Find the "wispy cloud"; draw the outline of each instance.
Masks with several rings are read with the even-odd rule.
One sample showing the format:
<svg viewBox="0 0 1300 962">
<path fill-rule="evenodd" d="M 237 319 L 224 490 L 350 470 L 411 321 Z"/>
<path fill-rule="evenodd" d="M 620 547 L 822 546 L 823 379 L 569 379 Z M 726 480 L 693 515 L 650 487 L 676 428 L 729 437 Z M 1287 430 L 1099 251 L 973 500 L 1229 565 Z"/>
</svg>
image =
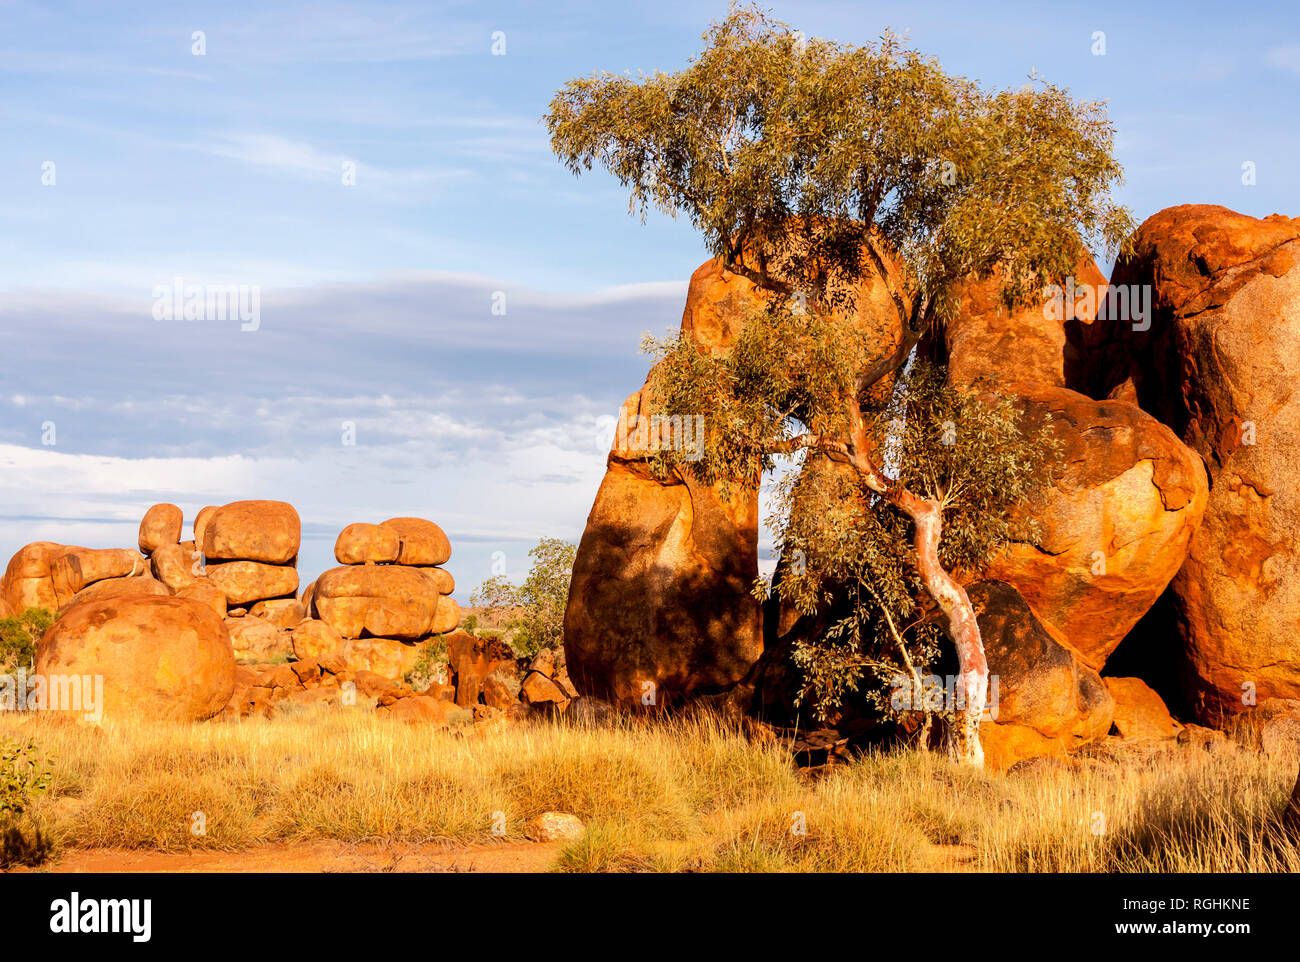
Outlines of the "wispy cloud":
<svg viewBox="0 0 1300 962">
<path fill-rule="evenodd" d="M 1267 58 L 1270 65 L 1276 68 L 1300 74 L 1300 42 L 1273 47 L 1267 53 Z"/>
<path fill-rule="evenodd" d="M 443 184 L 472 177 L 474 172 L 467 168 L 390 169 L 363 162 L 348 154 L 323 150 L 311 144 L 272 134 L 235 133 L 212 140 L 184 145 L 199 152 L 319 180 L 330 180 L 342 183 L 345 171 L 351 171 L 357 187 L 375 186 L 388 191 L 422 188 L 435 184 Z"/>
<path fill-rule="evenodd" d="M 247 333 L 222 322 L 156 322 L 146 300 L 33 290 L 0 300 L 0 559 L 37 538 L 96 546 L 131 545 L 142 510 L 160 499 L 180 503 L 189 515 L 206 504 L 256 496 L 293 501 L 312 530 L 303 546 L 302 569 L 306 578 L 331 565 L 332 538 L 348 522 L 411 514 L 433 517 L 460 543 L 452 571 L 467 589 L 490 574 L 494 550 L 526 565 L 526 549 L 543 534 L 577 538 L 599 483 L 619 404 L 643 379 L 648 361 L 635 352 L 641 330 L 669 327 L 681 316 L 682 283 L 630 285 L 573 296 L 509 286 L 506 314 L 492 314 L 491 296 L 499 280 L 422 271 L 370 282 L 265 292 L 262 329 Z"/>
</svg>

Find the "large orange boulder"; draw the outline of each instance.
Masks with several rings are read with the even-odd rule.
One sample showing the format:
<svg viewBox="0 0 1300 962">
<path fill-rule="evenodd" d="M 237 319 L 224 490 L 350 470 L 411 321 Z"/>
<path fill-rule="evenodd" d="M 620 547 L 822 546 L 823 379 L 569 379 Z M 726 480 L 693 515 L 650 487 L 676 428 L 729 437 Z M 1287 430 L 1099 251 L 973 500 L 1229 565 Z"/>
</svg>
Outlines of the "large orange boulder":
<svg viewBox="0 0 1300 962">
<path fill-rule="evenodd" d="M 57 556 L 50 565 L 50 575 L 60 605 L 66 603 L 85 587 L 106 579 L 141 575 L 148 571 L 148 562 L 133 549 L 92 549 L 69 547 Z"/>
<path fill-rule="evenodd" d="M 126 576 L 98 581 L 81 590 L 60 609 L 61 613 L 76 605 L 95 600 L 145 596 L 167 596 L 171 594 L 167 587 L 150 576 Z"/>
<path fill-rule="evenodd" d="M 758 491 L 734 486 L 728 499 L 683 471 L 664 481 L 654 476 L 643 452 L 620 450 L 617 437 L 576 555 L 565 619 L 565 648 L 571 677 L 580 692 L 617 702 L 660 705 L 675 697 L 723 689 L 740 680 L 763 651 L 759 605 L 750 593 L 757 574 Z M 640 392 L 627 399 L 619 420 L 650 414 Z"/>
<path fill-rule="evenodd" d="M 1176 736 L 1184 727 L 1173 719 L 1163 700 L 1141 678 L 1125 677 L 1108 677 L 1103 680 L 1115 701 L 1114 726 L 1120 736 L 1133 739 L 1168 738 Z"/>
<path fill-rule="evenodd" d="M 140 551 L 145 554 L 149 554 L 162 545 L 176 544 L 181 541 L 183 525 L 183 512 L 177 505 L 166 503 L 153 505 L 146 513 L 139 528 L 138 543 Z"/>
<path fill-rule="evenodd" d="M 1060 387 L 1066 386 L 1067 325 L 1082 318 L 1091 322 L 1099 294 L 1103 294 L 1107 281 L 1091 257 L 1087 257 L 1052 295 L 1018 308 L 1007 309 L 999 292 L 1002 279 L 996 276 L 962 284 L 956 315 L 947 323 L 942 340 L 948 363 L 948 378 L 953 385 L 966 386 L 983 377 L 999 383 L 1027 382 Z M 1087 289 L 1089 296 L 1071 295 Z"/>
<path fill-rule="evenodd" d="M 354 523 L 345 527 L 337 538 L 334 551 L 336 559 L 341 565 L 396 562 L 401 552 L 402 540 L 397 530 L 388 526 L 365 523 Z"/>
<path fill-rule="evenodd" d="M 10 559 L 3 579 L 0 583 L 0 593 L 11 612 L 20 613 L 31 607 L 43 608 L 55 612 L 60 606 L 51 576 L 51 565 L 66 550 L 66 546 L 51 542 L 34 542 L 18 550 Z"/>
<path fill-rule="evenodd" d="M 301 522 L 298 514 L 291 504 L 278 501 L 255 500 L 236 502 L 222 506 L 204 518 L 202 550 L 208 560 L 251 561 L 284 566 L 296 560 L 301 539 Z M 196 519 L 196 540 L 199 533 Z"/>
<path fill-rule="evenodd" d="M 250 561 L 233 561 L 206 564 L 205 576 L 224 593 L 230 606 L 242 606 L 268 599 L 284 597 L 296 593 L 299 585 L 298 571 L 293 567 Z"/>
<path fill-rule="evenodd" d="M 214 717 L 228 702 L 234 690 L 234 658 L 229 637 L 220 618 L 211 608 L 193 600 L 170 597 L 129 597 L 92 600 L 69 609 L 44 635 L 37 648 L 35 671 L 47 678 L 58 675 L 102 676 L 105 716 L 196 721 Z"/>
<path fill-rule="evenodd" d="M 398 565 L 336 567 L 322 574 L 315 583 L 312 605 L 320 620 L 327 622 L 344 638 L 354 639 L 368 636 L 417 640 L 431 633 L 438 612 L 440 596 L 434 581 L 418 568 Z"/>
<path fill-rule="evenodd" d="M 1012 586 L 996 581 L 983 581 L 968 587 L 982 636 L 990 672 L 990 717 L 982 723 L 980 733 L 988 765 L 1002 770 L 1024 758 L 1062 755 L 1106 736 L 1112 723 L 1114 700 L 1097 672 L 1087 666 L 1063 639 L 1038 619 L 1024 598 Z"/>
<path fill-rule="evenodd" d="M 432 522 L 419 518 L 403 517 L 390 519 L 382 523 L 382 527 L 396 531 L 402 542 L 397 560 L 399 564 L 409 566 L 441 565 L 447 562 L 452 554 L 448 537 L 440 527 Z"/>
<path fill-rule="evenodd" d="M 1163 210 L 1145 221 L 1134 238 L 1134 254 L 1116 264 L 1112 285 L 1150 285 L 1154 310 L 1147 330 L 1121 319 L 1102 319 L 1078 332 L 1084 354 L 1076 377 L 1097 395 L 1128 389 L 1144 408 L 1172 427 L 1208 466 L 1212 485 L 1204 520 L 1193 540 L 1189 558 L 1171 585 L 1177 632 L 1182 636 L 1184 678 L 1197 716 L 1210 721 L 1269 697 L 1300 698 L 1300 540 L 1296 535 L 1300 509 L 1300 487 L 1295 480 L 1295 457 L 1300 448 L 1300 377 L 1294 370 L 1300 351 L 1300 220 L 1277 215 L 1260 220 L 1212 205 L 1187 205 Z"/>
<path fill-rule="evenodd" d="M 1208 482 L 1199 459 L 1169 429 L 1130 403 L 1095 400 L 1063 388 L 1016 382 L 1004 388 L 1019 397 L 1027 430 L 1036 431 L 1048 416 L 1062 448 L 1058 472 L 1043 501 L 1023 507 L 1042 527 L 1039 544 L 1013 542 L 986 567 L 986 577 L 1013 584 L 1043 620 L 1061 634 L 1089 666 L 1098 669 L 1159 597 L 1187 557 L 1189 541 L 1205 509 Z"/>
</svg>

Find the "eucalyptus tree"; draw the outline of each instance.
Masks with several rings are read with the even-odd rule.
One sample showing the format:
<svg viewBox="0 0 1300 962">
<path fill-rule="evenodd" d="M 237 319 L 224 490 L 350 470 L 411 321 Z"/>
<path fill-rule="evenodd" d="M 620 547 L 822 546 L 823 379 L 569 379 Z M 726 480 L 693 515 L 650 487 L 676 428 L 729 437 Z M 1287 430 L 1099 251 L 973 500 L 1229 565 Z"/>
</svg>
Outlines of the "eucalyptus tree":
<svg viewBox="0 0 1300 962">
<path fill-rule="evenodd" d="M 987 666 L 974 610 L 951 565 L 976 565 L 1004 532 L 1009 509 L 1040 485 L 1050 443 L 1020 433 L 1007 399 L 957 392 L 921 364 L 899 383 L 899 373 L 922 338 L 939 330 L 953 315 L 961 282 L 995 277 L 1008 308 L 1038 299 L 1045 284 L 1071 274 L 1090 247 L 1114 251 L 1132 231 L 1132 219 L 1110 194 L 1123 173 L 1112 155 L 1113 128 L 1101 103 L 1081 102 L 1040 79 L 1017 89 L 990 91 L 943 68 L 890 33 L 862 47 L 808 37 L 755 8 L 737 7 L 704 34 L 705 48 L 680 71 L 636 75 L 600 73 L 570 81 L 555 95 L 545 118 L 553 149 L 575 175 L 603 166 L 629 191 L 629 211 L 644 218 L 650 209 L 688 218 L 726 270 L 752 281 L 765 296 L 765 307 L 748 318 L 732 351 L 723 358 L 702 354 L 689 338 L 677 337 L 656 345 L 655 395 L 668 413 L 705 413 L 709 424 L 705 457 L 683 467 L 711 480 L 752 483 L 784 457 L 803 465 L 782 500 L 777 530 L 784 551 L 803 551 L 807 566 L 780 589 L 804 609 L 824 604 L 835 573 L 868 593 L 867 605 L 894 618 L 920 614 L 915 627 L 938 623 L 957 650 L 962 717 L 951 742 L 961 758 L 982 764 L 978 726 L 988 692 Z M 847 477 L 839 510 L 808 525 L 809 510 Z M 884 284 L 886 309 L 864 317 L 863 278 Z M 861 618 L 836 623 L 839 638 Z M 911 603 L 912 578 L 925 597 Z M 896 570 L 904 553 L 910 574 Z M 899 403 L 904 415 L 884 417 Z M 840 518 L 838 532 L 822 521 Z"/>
</svg>

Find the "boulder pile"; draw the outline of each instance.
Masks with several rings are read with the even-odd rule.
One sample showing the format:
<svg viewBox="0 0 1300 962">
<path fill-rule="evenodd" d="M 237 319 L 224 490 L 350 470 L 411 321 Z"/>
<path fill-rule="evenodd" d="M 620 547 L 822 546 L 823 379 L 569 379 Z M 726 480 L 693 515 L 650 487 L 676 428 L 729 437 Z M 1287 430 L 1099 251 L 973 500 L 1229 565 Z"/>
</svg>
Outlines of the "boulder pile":
<svg viewBox="0 0 1300 962">
<path fill-rule="evenodd" d="M 1134 237 L 1133 254 L 1117 262 L 1111 282 L 1127 290 L 1150 291 L 1151 315 L 1142 325 L 1108 313 L 1071 331 L 1078 355 L 1071 372 L 1080 389 L 1098 396 L 1126 397 L 1169 427 L 1207 468 L 1211 484 L 1204 519 L 1191 542 L 1189 556 L 1171 582 L 1168 615 L 1133 643 L 1155 648 L 1177 666 L 1177 684 L 1197 718 L 1210 722 L 1249 711 L 1268 698 L 1300 699 L 1300 641 L 1294 632 L 1300 603 L 1300 542 L 1295 535 L 1300 498 L 1292 461 L 1300 447 L 1300 400 L 1294 359 L 1300 351 L 1300 219 L 1276 214 L 1260 220 L 1214 205 L 1184 205 L 1163 210 L 1144 221 Z"/>
<path fill-rule="evenodd" d="M 1300 596 L 1300 549 L 1294 531 L 1300 496 L 1288 461 L 1300 444 L 1300 395 L 1290 361 L 1300 347 L 1300 218 L 1244 216 L 1220 207 L 1191 205 L 1162 211 L 1144 222 L 1108 281 L 1089 256 L 1038 303 L 1008 312 L 992 278 L 968 282 L 955 292 L 956 315 L 918 351 L 946 366 L 951 385 L 1014 396 L 1029 431 L 1049 420 L 1063 454 L 1043 502 L 1029 507 L 1043 535 L 1036 543 L 1008 543 L 983 571 L 968 572 L 992 671 L 1000 676 L 1001 711 L 982 728 L 988 758 L 1007 767 L 1023 758 L 1064 754 L 1111 737 L 1194 740 L 1207 730 L 1175 720 L 1165 702 L 1214 725 L 1266 701 L 1300 700 L 1300 656 L 1293 627 Z M 758 529 L 744 490 L 726 499 L 686 478 L 657 479 L 645 468 L 646 454 L 624 440 L 656 407 L 646 388 L 626 401 L 618 420 L 634 427 L 616 438 L 577 556 L 565 624 L 565 644 L 578 690 L 637 709 L 648 691 L 664 697 L 725 698 L 767 718 L 774 705 L 793 702 L 788 654 L 792 638 L 820 627 L 773 604 L 758 614 L 738 586 L 752 581 Z M 681 328 L 709 354 L 726 354 L 762 296 L 753 284 L 710 261 L 693 274 Z M 876 284 L 866 275 L 859 301 L 866 315 L 892 316 L 872 308 Z M 844 739 L 829 729 L 822 740 L 834 746 Z"/>
<path fill-rule="evenodd" d="M 283 670 L 261 685 L 245 666 L 297 659 L 300 664 L 321 666 L 302 687 L 330 687 L 329 679 L 361 677 L 396 683 L 425 655 L 434 637 L 454 630 L 460 621 L 452 574 L 442 567 L 451 555 L 450 543 L 442 529 L 425 519 L 402 517 L 377 525 L 350 525 L 340 534 L 335 555 L 344 566 L 330 570 L 297 596 L 301 522 L 297 511 L 287 502 L 261 500 L 204 507 L 194 519 L 192 540 L 183 541 L 183 510 L 175 504 L 154 504 L 140 522 L 137 549 L 90 549 L 39 541 L 25 546 L 12 557 L 0 582 L 0 617 L 36 606 L 59 616 L 38 647 L 37 668 L 43 671 L 104 676 L 106 711 L 195 720 L 211 717 L 250 696 L 257 706 L 275 701 L 273 693 L 291 689 Z M 477 684 L 499 690 L 501 682 L 485 676 Z"/>
<path fill-rule="evenodd" d="M 563 648 L 546 649 L 531 657 L 518 658 L 508 644 L 458 631 L 446 639 L 446 661 L 438 663 L 429 678 L 413 685 L 364 668 L 353 668 L 341 657 L 302 658 L 282 665 L 236 665 L 233 692 L 222 712 L 222 718 L 272 717 L 308 706 L 329 709 L 360 707 L 399 721 L 443 727 L 473 726 L 476 730 L 487 731 L 534 717 L 550 719 L 571 710 L 573 705 L 594 701 L 580 697 L 566 673 Z M 594 717 L 606 705 L 600 704 L 583 717 Z"/>
<path fill-rule="evenodd" d="M 425 653 L 432 638 L 454 630 L 460 621 L 459 607 L 451 596 L 455 586 L 454 578 L 443 566 L 452 554 L 449 539 L 438 525 L 420 518 L 394 518 L 380 524 L 356 523 L 344 527 L 335 544 L 335 556 L 341 565 L 322 574 L 303 594 L 304 617 L 316 619 L 324 627 L 296 627 L 293 642 L 298 657 L 338 656 L 353 670 L 369 670 L 394 679 L 411 670 Z"/>
</svg>

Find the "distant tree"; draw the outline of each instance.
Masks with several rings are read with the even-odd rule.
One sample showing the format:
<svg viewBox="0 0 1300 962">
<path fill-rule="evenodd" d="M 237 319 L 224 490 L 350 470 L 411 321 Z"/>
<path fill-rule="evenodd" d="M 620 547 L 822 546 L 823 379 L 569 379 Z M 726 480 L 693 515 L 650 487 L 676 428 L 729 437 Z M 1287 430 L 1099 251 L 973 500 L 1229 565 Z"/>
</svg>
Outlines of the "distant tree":
<svg viewBox="0 0 1300 962">
<path fill-rule="evenodd" d="M 543 649 L 561 644 L 563 640 L 563 620 L 577 546 L 561 539 L 544 538 L 528 553 L 533 562 L 528 575 L 522 585 L 515 585 L 504 576 L 490 578 L 471 594 L 471 605 L 485 607 L 497 617 L 508 617 L 511 642 L 523 655 L 532 655 Z"/>
<path fill-rule="evenodd" d="M 844 565 L 799 524 L 778 523 L 787 550 L 808 537 L 807 577 L 819 584 L 834 571 L 863 571 L 908 542 L 910 575 L 887 579 L 873 604 L 892 615 L 909 613 L 907 576 L 919 583 L 958 654 L 963 715 L 949 744 L 966 761 L 983 764 L 977 729 L 989 686 L 982 641 L 968 594 L 947 566 L 973 559 L 996 536 L 1010 502 L 1029 493 L 1045 462 L 1040 441 L 1013 434 L 1015 418 L 1003 401 L 945 391 L 920 364 L 901 380 L 907 429 L 894 439 L 878 417 L 892 399 L 891 384 L 921 338 L 952 318 L 959 281 L 995 277 L 1007 305 L 1028 303 L 1049 282 L 1072 274 L 1090 244 L 1115 251 L 1134 227 L 1130 214 L 1110 197 L 1123 172 L 1112 156 L 1113 128 L 1101 103 L 1076 102 L 1064 91 L 1038 80 L 1016 90 L 987 92 L 886 34 L 879 43 L 858 47 L 806 37 L 754 8 L 737 8 L 705 34 L 705 50 L 682 71 L 633 77 L 602 73 L 570 81 L 556 94 L 545 117 L 554 150 L 575 174 L 602 165 L 630 190 L 630 210 L 644 217 L 649 208 L 688 216 L 725 269 L 749 279 L 768 295 L 766 309 L 749 320 L 729 358 L 702 355 L 687 337 L 651 346 L 659 357 L 656 390 L 666 413 L 707 415 L 706 456 L 687 467 L 710 480 L 754 482 L 780 458 L 802 459 L 810 478 L 795 482 L 783 507 L 786 518 L 808 517 L 810 505 L 826 499 L 830 463 L 849 471 L 853 523 L 842 512 Z M 931 411 L 953 409 L 958 447 L 977 460 L 966 468 L 933 445 Z M 887 289 L 893 316 L 858 318 L 857 292 L 864 273 L 878 276 Z M 781 588 L 802 605 L 814 602 L 806 579 L 789 579 Z M 980 431 L 999 440 L 992 449 L 979 446 Z M 945 513 L 957 527 L 943 540 Z"/>
<path fill-rule="evenodd" d="M 33 666 L 36 646 L 56 617 L 45 608 L 29 607 L 20 615 L 0 619 L 0 669 L 11 671 L 21 668 L 30 670 Z"/>
</svg>

